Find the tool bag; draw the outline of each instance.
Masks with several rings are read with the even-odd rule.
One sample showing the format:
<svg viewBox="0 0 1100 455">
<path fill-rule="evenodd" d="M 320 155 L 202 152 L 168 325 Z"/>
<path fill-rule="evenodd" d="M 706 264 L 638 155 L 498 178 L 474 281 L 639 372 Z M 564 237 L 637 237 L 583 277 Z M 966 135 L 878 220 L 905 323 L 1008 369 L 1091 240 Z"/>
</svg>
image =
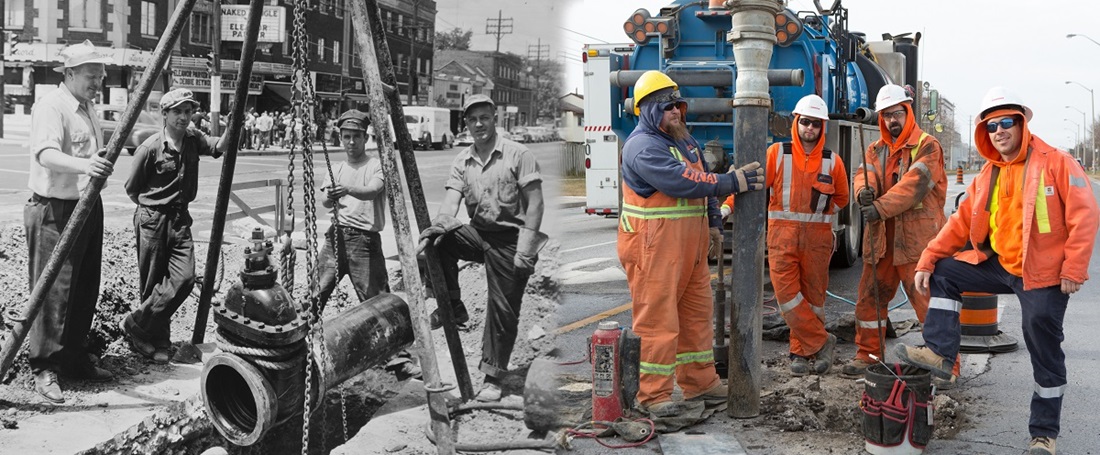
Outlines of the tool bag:
<svg viewBox="0 0 1100 455">
<path fill-rule="evenodd" d="M 934 429 L 931 382 L 930 371 L 909 365 L 895 364 L 888 369 L 884 364 L 874 364 L 867 368 L 865 376 L 865 389 L 860 402 L 862 413 L 862 428 L 868 450 L 874 453 L 889 453 L 871 450 L 875 448 L 898 447 L 904 443 L 918 449 L 923 449 L 931 438 Z"/>
</svg>

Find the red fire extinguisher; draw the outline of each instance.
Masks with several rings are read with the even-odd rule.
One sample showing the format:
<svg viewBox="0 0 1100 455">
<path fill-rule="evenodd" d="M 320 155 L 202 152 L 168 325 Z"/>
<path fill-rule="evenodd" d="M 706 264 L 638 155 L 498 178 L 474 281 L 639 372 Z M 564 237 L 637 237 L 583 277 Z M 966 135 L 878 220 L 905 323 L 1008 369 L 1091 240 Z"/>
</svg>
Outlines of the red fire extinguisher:
<svg viewBox="0 0 1100 455">
<path fill-rule="evenodd" d="M 598 328 L 592 336 L 590 357 L 592 361 L 593 373 L 592 402 L 593 410 L 592 421 L 614 421 L 623 415 L 622 395 L 620 389 L 620 363 L 619 340 L 622 333 L 616 321 L 604 321 L 599 324 Z"/>
</svg>

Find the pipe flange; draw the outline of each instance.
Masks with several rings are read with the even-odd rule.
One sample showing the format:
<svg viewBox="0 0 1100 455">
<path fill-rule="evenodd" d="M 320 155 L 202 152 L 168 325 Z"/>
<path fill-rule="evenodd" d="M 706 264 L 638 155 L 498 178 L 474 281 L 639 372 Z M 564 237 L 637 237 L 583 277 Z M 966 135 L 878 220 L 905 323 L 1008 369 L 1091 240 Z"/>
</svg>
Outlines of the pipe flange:
<svg viewBox="0 0 1100 455">
<path fill-rule="evenodd" d="M 268 324 L 250 319 L 223 306 L 214 312 L 215 323 L 221 328 L 230 332 L 246 340 L 263 344 L 286 345 L 304 339 L 308 331 L 306 320 L 300 315 L 285 324 L 277 325 Z"/>
<path fill-rule="evenodd" d="M 201 390 L 203 402 L 212 422 L 222 436 L 238 446 L 251 446 L 260 440 L 276 423 L 278 407 L 277 397 L 271 384 L 255 366 L 236 355 L 227 353 L 219 353 L 210 358 L 204 366 L 201 378 Z"/>
</svg>

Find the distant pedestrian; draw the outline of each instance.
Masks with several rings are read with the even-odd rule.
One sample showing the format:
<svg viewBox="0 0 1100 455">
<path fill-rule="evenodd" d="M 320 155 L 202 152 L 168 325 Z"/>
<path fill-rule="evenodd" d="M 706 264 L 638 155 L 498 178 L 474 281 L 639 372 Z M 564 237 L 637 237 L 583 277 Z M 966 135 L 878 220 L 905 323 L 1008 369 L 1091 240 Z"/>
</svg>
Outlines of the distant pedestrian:
<svg viewBox="0 0 1100 455">
<path fill-rule="evenodd" d="M 228 147 L 227 142 L 187 128 L 188 119 L 199 104 L 189 89 L 174 89 L 164 95 L 161 101 L 163 129 L 146 140 L 135 151 L 131 173 L 125 185 L 126 192 L 137 205 L 134 216 L 138 265 L 140 276 L 141 305 L 121 323 L 132 350 L 158 363 L 168 363 L 168 349 L 171 345 L 170 330 L 172 315 L 190 294 L 195 280 L 194 250 L 191 232 L 192 218 L 187 207 L 197 195 L 199 155 L 219 157 Z"/>
<path fill-rule="evenodd" d="M 262 115 L 256 120 L 255 125 L 259 142 L 258 148 L 261 150 L 266 150 L 271 142 L 271 136 L 274 123 L 273 120 L 267 111 L 264 111 Z"/>
<path fill-rule="evenodd" d="M 34 288 L 90 179 L 105 179 L 113 173 L 113 163 L 102 157 L 103 135 L 94 103 L 106 75 L 105 64 L 114 62 L 107 49 L 98 49 L 89 40 L 61 50 L 63 65 L 54 70 L 64 74 L 64 80 L 58 87 L 41 98 L 33 107 L 29 140 L 30 164 L 28 187 L 33 193 L 23 210 L 28 251 L 29 287 Z M 92 203 L 90 212 L 55 280 L 45 296 L 39 316 L 33 321 L 28 338 L 29 364 L 34 375 L 35 391 L 52 403 L 63 403 L 64 399 L 57 380 L 57 373 L 73 378 L 100 381 L 113 380 L 113 373 L 96 366 L 97 359 L 87 351 L 87 337 L 95 311 L 100 286 L 103 228 L 103 206 L 98 196 Z"/>
</svg>

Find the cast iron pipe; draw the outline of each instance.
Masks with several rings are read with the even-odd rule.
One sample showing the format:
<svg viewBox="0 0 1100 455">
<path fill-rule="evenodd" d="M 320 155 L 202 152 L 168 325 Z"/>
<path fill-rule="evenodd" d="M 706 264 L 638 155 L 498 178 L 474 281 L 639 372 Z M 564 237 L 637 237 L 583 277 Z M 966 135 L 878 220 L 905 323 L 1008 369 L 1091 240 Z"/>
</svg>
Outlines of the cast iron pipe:
<svg viewBox="0 0 1100 455">
<path fill-rule="evenodd" d="M 82 228 L 105 184 L 107 179 L 92 178 L 70 217 L 38 280 L 34 285 L 26 308 L 18 320 L 11 320 L 13 327 L 10 336 L 6 337 L 0 347 L 0 377 L 4 376 L 13 362 L 44 302 L 46 294 L 52 287 Z M 126 139 L 130 134 L 155 82 L 168 59 L 197 0 L 186 0 L 179 3 L 171 18 L 166 32 L 162 35 L 147 69 L 144 73 L 133 96 L 123 113 L 119 126 L 109 141 L 105 158 L 114 164 Z"/>
<path fill-rule="evenodd" d="M 732 85 L 731 72 L 723 70 L 670 70 L 665 73 L 680 86 L 716 86 L 720 87 Z M 774 86 L 804 86 L 805 77 L 803 69 L 768 69 L 766 74 L 769 85 Z M 613 86 L 622 87 L 632 87 L 646 70 L 622 70 L 610 72 L 610 81 Z"/>
<path fill-rule="evenodd" d="M 267 432 L 301 412 L 303 363 L 298 358 L 289 379 L 274 371 L 257 365 L 235 354 L 223 352 L 213 356 L 204 367 L 201 378 L 201 391 L 205 407 L 219 433 L 235 445 L 247 446 L 259 441 Z M 315 377 L 319 377 L 311 391 L 311 399 L 314 403 L 329 390 L 369 368 L 384 362 L 412 344 L 414 338 L 408 304 L 393 294 L 381 294 L 323 321 L 324 340 L 309 347 L 314 360 Z M 278 384 L 287 381 L 298 386 L 283 388 Z M 327 349 L 327 356 L 321 356 L 321 348 Z M 290 407 L 279 408 L 282 403 L 291 403 Z"/>
</svg>

